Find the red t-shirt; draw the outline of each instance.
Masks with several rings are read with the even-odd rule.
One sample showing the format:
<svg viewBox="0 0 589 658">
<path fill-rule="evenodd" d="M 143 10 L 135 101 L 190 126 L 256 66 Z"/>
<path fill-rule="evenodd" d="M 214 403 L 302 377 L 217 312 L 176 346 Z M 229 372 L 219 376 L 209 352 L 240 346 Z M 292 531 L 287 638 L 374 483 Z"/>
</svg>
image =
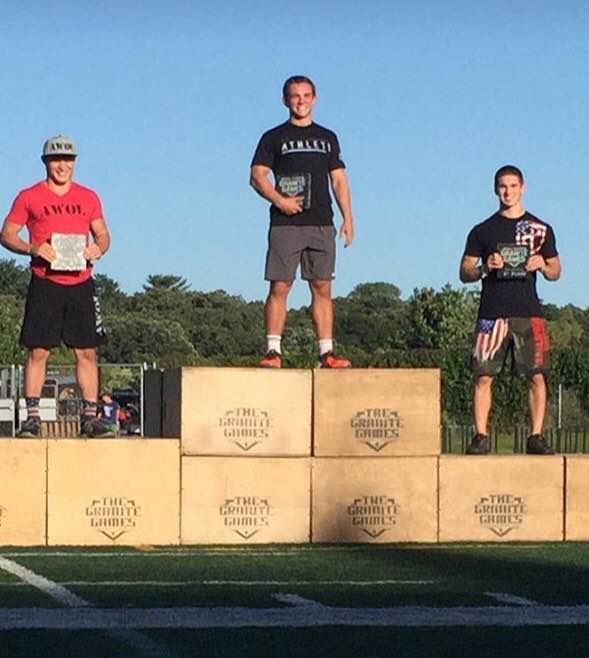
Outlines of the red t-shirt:
<svg viewBox="0 0 589 658">
<path fill-rule="evenodd" d="M 52 233 L 81 234 L 88 236 L 91 222 L 102 217 L 102 208 L 98 196 L 90 189 L 73 182 L 68 192 L 62 196 L 57 195 L 42 181 L 20 192 L 14 201 L 6 220 L 15 224 L 28 226 L 30 243 L 37 245 L 50 240 Z M 39 257 L 31 257 L 31 268 L 34 275 L 62 285 L 76 285 L 88 279 L 92 273 L 92 265 L 88 262 L 85 270 L 74 272 L 52 271 L 48 262 Z"/>
</svg>

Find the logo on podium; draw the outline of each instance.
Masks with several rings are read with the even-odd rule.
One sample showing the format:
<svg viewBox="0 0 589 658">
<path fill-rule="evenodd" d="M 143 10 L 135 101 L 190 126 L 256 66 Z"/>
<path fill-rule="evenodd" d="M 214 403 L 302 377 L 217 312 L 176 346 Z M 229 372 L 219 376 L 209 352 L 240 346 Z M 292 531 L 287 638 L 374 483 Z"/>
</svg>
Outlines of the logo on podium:
<svg viewBox="0 0 589 658">
<path fill-rule="evenodd" d="M 379 452 L 394 440 L 399 438 L 402 426 L 402 420 L 398 412 L 389 408 L 366 408 L 356 412 L 350 420 L 350 426 L 353 431 L 354 438 L 365 444 L 375 452 Z"/>
<path fill-rule="evenodd" d="M 271 419 L 268 411 L 262 409 L 251 407 L 237 407 L 232 409 L 227 410 L 219 420 L 219 426 L 222 428 L 224 437 L 229 439 L 243 451 L 246 452 L 252 449 L 256 445 L 269 438 L 271 426 Z"/>
<path fill-rule="evenodd" d="M 118 496 L 104 496 L 93 500 L 86 508 L 85 513 L 90 522 L 90 526 L 114 542 L 130 530 L 136 526 L 137 520 L 141 513 L 141 507 L 136 504 L 135 500 L 129 498 Z"/>
<path fill-rule="evenodd" d="M 479 502 L 474 505 L 474 513 L 478 518 L 480 524 L 488 529 L 498 537 L 503 538 L 509 533 L 523 524 L 528 512 L 526 501 L 523 497 L 510 494 L 490 494 L 480 498 Z"/>
<path fill-rule="evenodd" d="M 354 499 L 352 503 L 347 506 L 347 514 L 350 520 L 352 527 L 360 530 L 373 539 L 378 538 L 396 525 L 397 519 L 400 512 L 400 508 L 394 498 L 386 495 L 363 495 Z"/>
<path fill-rule="evenodd" d="M 237 496 L 226 500 L 219 508 L 219 513 L 223 521 L 224 526 L 229 528 L 244 540 L 249 540 L 263 528 L 269 527 L 270 523 L 270 505 L 267 498 L 255 496 Z"/>
</svg>

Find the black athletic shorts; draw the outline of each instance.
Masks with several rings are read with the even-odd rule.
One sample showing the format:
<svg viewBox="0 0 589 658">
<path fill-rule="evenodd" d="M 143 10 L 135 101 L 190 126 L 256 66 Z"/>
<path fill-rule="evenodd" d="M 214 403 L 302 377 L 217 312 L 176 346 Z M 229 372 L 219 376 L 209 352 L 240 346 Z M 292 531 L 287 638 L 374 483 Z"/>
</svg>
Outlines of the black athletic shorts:
<svg viewBox="0 0 589 658">
<path fill-rule="evenodd" d="M 48 349 L 59 346 L 62 342 L 70 348 L 94 348 L 106 341 L 106 335 L 102 322 L 98 299 L 95 292 L 94 283 L 91 278 L 80 284 L 71 286 L 54 283 L 33 275 L 30 282 L 26 302 L 24 319 L 20 337 L 20 344 L 28 348 L 41 347 Z"/>
</svg>

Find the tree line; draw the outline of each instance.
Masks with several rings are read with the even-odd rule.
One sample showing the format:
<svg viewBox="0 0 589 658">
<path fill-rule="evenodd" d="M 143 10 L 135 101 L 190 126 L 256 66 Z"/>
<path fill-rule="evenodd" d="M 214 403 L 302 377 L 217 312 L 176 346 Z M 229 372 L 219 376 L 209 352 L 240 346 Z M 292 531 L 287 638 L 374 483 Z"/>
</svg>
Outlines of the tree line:
<svg viewBox="0 0 589 658">
<path fill-rule="evenodd" d="M 249 301 L 221 290 L 206 292 L 194 290 L 183 277 L 170 274 L 149 274 L 142 291 L 129 294 L 124 292 L 117 281 L 104 274 L 97 274 L 95 281 L 109 340 L 98 352 L 103 363 L 154 363 L 163 368 L 183 366 L 255 366 L 264 347 L 263 301 Z M 357 367 L 408 368 L 434 367 L 442 369 L 442 421 L 447 424 L 469 424 L 470 420 L 472 378 L 469 369 L 469 352 L 478 305 L 478 291 L 445 285 L 439 290 L 428 288 L 415 289 L 407 299 L 402 299 L 400 290 L 392 283 L 376 282 L 359 284 L 349 294 L 335 299 L 337 348 Z M 549 382 L 553 394 L 560 383 L 568 392 L 568 416 L 578 425 L 589 420 L 589 310 L 570 305 L 561 307 L 548 304 L 543 306 L 551 338 L 552 369 Z M 17 343 L 29 278 L 29 269 L 12 259 L 0 259 L 0 364 L 23 363 L 25 353 Z M 289 310 L 283 345 L 284 367 L 307 368 L 316 365 L 316 344 L 308 307 Z M 521 379 L 507 372 L 496 381 L 493 423 L 499 427 L 525 423 L 526 390 Z M 51 364 L 68 364 L 72 362 L 71 352 L 65 348 L 52 352 Z"/>
</svg>

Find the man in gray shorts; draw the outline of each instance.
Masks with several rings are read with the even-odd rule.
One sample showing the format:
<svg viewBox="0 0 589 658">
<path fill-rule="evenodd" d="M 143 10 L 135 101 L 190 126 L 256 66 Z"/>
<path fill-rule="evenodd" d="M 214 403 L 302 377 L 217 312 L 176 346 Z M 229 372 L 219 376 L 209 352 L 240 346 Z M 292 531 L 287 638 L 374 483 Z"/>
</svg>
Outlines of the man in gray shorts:
<svg viewBox="0 0 589 658">
<path fill-rule="evenodd" d="M 271 203 L 270 214 L 271 220 L 265 277 L 271 284 L 265 307 L 267 350 L 260 363 L 261 367 L 281 368 L 281 339 L 287 316 L 287 298 L 300 263 L 302 278 L 309 282 L 312 297 L 311 312 L 319 344 L 320 367 L 335 368 L 350 368 L 350 361 L 334 355 L 333 346 L 333 310 L 331 283 L 335 268 L 335 230 L 329 188 L 330 184 L 343 219 L 340 234 L 346 247 L 353 242 L 354 230 L 348 182 L 335 133 L 313 122 L 312 113 L 316 100 L 316 91 L 313 82 L 305 76 L 292 76 L 283 85 L 283 102 L 290 112 L 288 121 L 266 132 L 261 138 L 252 161 L 250 183 L 257 193 Z M 274 177 L 275 185 L 268 178 L 271 171 Z"/>
</svg>

